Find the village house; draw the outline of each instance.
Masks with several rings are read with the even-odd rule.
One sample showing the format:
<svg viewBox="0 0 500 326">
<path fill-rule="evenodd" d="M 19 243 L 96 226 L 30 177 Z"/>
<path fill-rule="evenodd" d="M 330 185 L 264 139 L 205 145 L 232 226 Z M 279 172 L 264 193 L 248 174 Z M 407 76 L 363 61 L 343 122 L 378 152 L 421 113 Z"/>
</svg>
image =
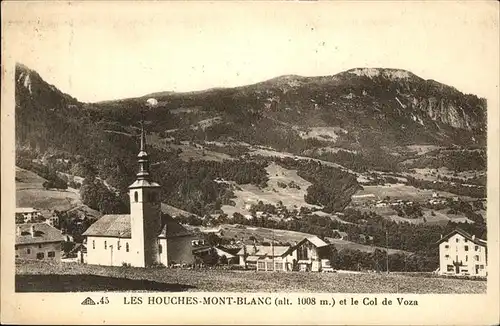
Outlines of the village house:
<svg viewBox="0 0 500 326">
<path fill-rule="evenodd" d="M 213 253 L 217 254 L 219 264 L 223 259 L 222 257 L 225 257 L 225 264 L 238 264 L 238 256 L 234 252 L 232 253 L 223 246 L 219 245 L 219 246 L 201 245 L 193 248 L 193 255 L 198 258 L 198 261 L 206 262 Z"/>
<path fill-rule="evenodd" d="M 239 258 L 240 266 L 251 269 L 255 269 L 259 271 L 291 271 L 293 267 L 293 260 L 297 258 L 290 253 L 291 246 L 271 246 L 249 245 L 244 245 L 237 254 Z"/>
<path fill-rule="evenodd" d="M 313 271 L 318 272 L 325 268 L 330 269 L 330 244 L 316 236 L 305 238 L 291 248 L 290 255 L 296 258 L 297 267 L 299 271 Z"/>
<path fill-rule="evenodd" d="M 52 213 L 52 215 L 44 221 L 49 225 L 58 228 L 59 224 L 59 218 L 55 213 Z"/>
<path fill-rule="evenodd" d="M 240 265 L 246 268 L 255 269 L 258 271 L 313 271 L 317 272 L 324 271 L 333 271 L 330 261 L 330 250 L 331 244 L 324 241 L 315 235 L 309 238 L 305 238 L 293 246 L 267 246 L 247 245 L 243 246 L 238 253 Z"/>
<path fill-rule="evenodd" d="M 333 229 L 333 238 L 343 240 L 349 240 L 349 236 L 347 232 L 341 231 L 340 231 L 337 229 Z"/>
<path fill-rule="evenodd" d="M 487 242 L 458 228 L 443 237 L 436 243 L 439 244 L 439 274 L 444 275 L 480 276 L 487 276 Z"/>
<path fill-rule="evenodd" d="M 34 260 L 32 259 L 60 261 L 61 257 L 61 244 L 63 240 L 61 233 L 59 230 L 45 223 L 27 223 L 16 225 L 15 258 Z"/>
<path fill-rule="evenodd" d="M 144 132 L 142 128 L 140 151 L 138 155 L 139 169 L 136 181 L 129 187 L 130 205 L 130 214 L 112 215 L 104 215 L 87 229 L 83 234 L 86 238 L 87 254 L 86 260 L 88 264 L 108 265 L 115 266 L 128 265 L 138 267 L 148 267 L 158 264 L 168 265 L 181 264 L 194 264 L 192 249 L 193 234 L 186 229 L 168 215 L 162 216 L 159 192 L 161 186 L 151 180 L 149 169 L 149 160 L 146 148 Z"/>
<path fill-rule="evenodd" d="M 193 240 L 192 239 L 191 243 L 193 247 L 206 245 L 206 240 L 204 239 L 197 238 Z"/>
<path fill-rule="evenodd" d="M 238 264 L 239 258 L 237 255 L 231 253 L 221 246 L 216 246 L 218 247 L 214 247 L 219 258 L 220 257 L 225 257 L 227 261 L 228 264 Z"/>
<path fill-rule="evenodd" d="M 36 218 L 38 218 L 42 216 L 40 212 L 37 209 L 29 207 L 17 207 L 15 211 L 15 213 L 16 221 L 22 219 L 24 224 L 25 223 L 29 223 L 33 222 Z"/>
</svg>

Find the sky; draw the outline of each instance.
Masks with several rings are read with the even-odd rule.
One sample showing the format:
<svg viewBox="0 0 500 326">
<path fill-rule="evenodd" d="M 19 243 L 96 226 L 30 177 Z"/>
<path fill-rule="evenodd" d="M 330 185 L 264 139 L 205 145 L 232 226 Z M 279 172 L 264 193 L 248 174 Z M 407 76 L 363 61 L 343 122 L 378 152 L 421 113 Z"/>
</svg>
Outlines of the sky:
<svg viewBox="0 0 500 326">
<path fill-rule="evenodd" d="M 6 15 L 10 20 L 5 43 L 11 59 L 22 63 L 35 70 L 48 82 L 81 101 L 92 102 L 140 96 L 159 91 L 188 91 L 251 84 L 282 75 L 293 74 L 306 76 L 331 75 L 356 67 L 378 67 L 406 69 L 423 78 L 436 80 L 455 87 L 461 91 L 486 97 L 493 87 L 498 87 L 498 6 L 493 2 L 381 2 L 244 2 L 150 2 L 138 4 L 134 2 L 84 3 L 59 2 L 42 4 L 36 1 L 11 5 Z"/>
</svg>

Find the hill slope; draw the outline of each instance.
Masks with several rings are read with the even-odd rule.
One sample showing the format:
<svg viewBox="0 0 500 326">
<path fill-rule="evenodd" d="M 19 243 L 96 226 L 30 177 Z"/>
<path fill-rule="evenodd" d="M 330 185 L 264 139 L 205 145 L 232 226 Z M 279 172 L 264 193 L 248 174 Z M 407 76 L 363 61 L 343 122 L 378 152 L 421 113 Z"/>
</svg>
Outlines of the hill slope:
<svg viewBox="0 0 500 326">
<path fill-rule="evenodd" d="M 359 188 L 358 180 L 368 180 L 365 174 L 371 171 L 403 171 L 410 176 L 411 169 L 444 166 L 457 171 L 471 169 L 479 171 L 486 169 L 486 101 L 432 80 L 425 80 L 407 71 L 381 68 L 356 68 L 332 76 L 306 77 L 288 75 L 247 86 L 232 88 L 216 88 L 203 91 L 183 93 L 166 92 L 154 93 L 160 104 L 145 111 L 145 97 L 95 103 L 82 103 L 45 82 L 36 72 L 18 64 L 16 72 L 16 164 L 27 168 L 32 160 L 41 160 L 57 171 L 89 179 L 97 176 L 119 194 L 127 207 L 127 186 L 135 179 L 138 128 L 142 109 L 145 115 L 153 173 L 163 187 L 162 201 L 201 216 L 220 211 L 221 207 L 235 206 L 235 191 L 228 184 L 214 182 L 218 177 L 259 193 L 263 189 L 276 189 L 276 199 L 290 193 L 290 189 L 280 188 L 268 172 L 270 162 L 277 161 L 284 169 L 295 170 L 305 182 L 300 191 L 291 191 L 305 198 L 297 206 L 317 205 L 330 212 L 344 209 Z M 431 149 L 426 152 L 418 152 L 423 145 Z M 481 197 L 483 192 L 477 191 L 476 197 Z"/>
</svg>

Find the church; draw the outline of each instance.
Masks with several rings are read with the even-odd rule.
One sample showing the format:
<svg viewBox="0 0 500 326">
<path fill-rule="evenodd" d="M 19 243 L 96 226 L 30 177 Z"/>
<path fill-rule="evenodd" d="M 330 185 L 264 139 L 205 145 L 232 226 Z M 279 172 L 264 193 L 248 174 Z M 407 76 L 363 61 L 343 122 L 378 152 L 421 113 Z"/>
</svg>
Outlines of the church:
<svg viewBox="0 0 500 326">
<path fill-rule="evenodd" d="M 146 142 L 143 128 L 142 127 L 140 151 L 138 155 L 139 170 L 135 181 L 129 186 L 130 206 L 130 214 L 110 215 L 104 215 L 87 229 L 83 234 L 86 238 L 87 256 L 85 261 L 89 264 L 116 266 L 128 265 L 136 267 L 148 267 L 158 264 L 162 264 L 166 266 L 173 264 L 194 264 L 194 258 L 192 251 L 192 245 L 193 235 L 171 217 L 166 214 L 162 219 L 160 196 L 160 185 L 152 181 L 149 169 L 149 159 L 146 149 Z"/>
</svg>

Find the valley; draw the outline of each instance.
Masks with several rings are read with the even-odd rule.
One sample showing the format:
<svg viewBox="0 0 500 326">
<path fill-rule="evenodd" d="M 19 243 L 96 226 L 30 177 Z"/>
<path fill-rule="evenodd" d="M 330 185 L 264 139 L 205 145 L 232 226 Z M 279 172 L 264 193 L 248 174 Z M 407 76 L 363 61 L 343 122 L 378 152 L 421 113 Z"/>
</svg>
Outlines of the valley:
<svg viewBox="0 0 500 326">
<path fill-rule="evenodd" d="M 434 81 L 423 79 L 409 72 L 391 69 L 354 69 L 331 76 L 314 77 L 284 76 L 252 85 L 186 93 L 164 92 L 156 94 L 158 106 L 146 108 L 145 103 L 148 96 L 95 103 L 82 103 L 47 84 L 35 71 L 21 65 L 16 68 L 16 193 L 17 207 L 33 207 L 48 215 L 57 212 L 69 224 L 83 215 L 93 222 L 105 214 L 128 213 L 128 187 L 134 179 L 137 168 L 136 157 L 139 147 L 139 124 L 142 110 L 153 176 L 161 186 L 162 211 L 201 233 L 214 233 L 219 243 L 246 244 L 292 243 L 312 234 L 329 240 L 344 258 L 345 269 L 360 268 L 350 260 L 367 260 L 359 253 L 372 255 L 370 259 L 377 260 L 376 252 L 388 250 L 390 257 L 413 256 L 415 270 L 434 271 L 437 265 L 436 240 L 457 226 L 486 238 L 486 101 Z M 75 239 L 85 230 L 74 226 Z"/>
</svg>

